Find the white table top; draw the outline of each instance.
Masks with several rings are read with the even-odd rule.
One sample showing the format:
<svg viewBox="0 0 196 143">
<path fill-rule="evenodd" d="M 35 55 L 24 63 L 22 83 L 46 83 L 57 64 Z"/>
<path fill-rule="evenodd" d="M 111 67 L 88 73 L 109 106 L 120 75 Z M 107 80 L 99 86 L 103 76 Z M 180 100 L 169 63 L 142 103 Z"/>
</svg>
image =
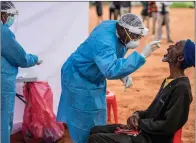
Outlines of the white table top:
<svg viewBox="0 0 196 143">
<path fill-rule="evenodd" d="M 37 77 L 17 77 L 16 80 L 17 83 L 22 83 L 29 82 L 33 82 L 37 81 Z"/>
</svg>

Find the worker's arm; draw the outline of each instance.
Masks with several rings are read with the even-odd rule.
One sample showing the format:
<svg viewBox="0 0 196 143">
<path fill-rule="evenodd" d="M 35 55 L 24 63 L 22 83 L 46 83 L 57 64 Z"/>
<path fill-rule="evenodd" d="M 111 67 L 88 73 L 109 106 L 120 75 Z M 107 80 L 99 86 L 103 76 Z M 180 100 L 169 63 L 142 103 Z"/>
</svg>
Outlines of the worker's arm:
<svg viewBox="0 0 196 143">
<path fill-rule="evenodd" d="M 147 133 L 157 135 L 170 135 L 174 133 L 185 124 L 188 119 L 189 110 L 190 104 L 190 92 L 184 87 L 178 87 L 173 93 L 171 96 L 171 101 L 172 102 L 168 103 L 172 105 L 170 109 L 165 113 L 165 120 L 155 120 L 152 118 L 140 119 L 139 122 L 139 128 Z"/>
<path fill-rule="evenodd" d="M 34 55 L 30 54 L 27 54 L 20 44 L 16 41 L 15 36 L 9 30 L 3 29 L 2 34 L 2 52 L 2 56 L 10 63 L 14 66 L 19 67 L 25 68 L 26 67 L 31 67 L 35 65 L 38 61 L 38 57 Z"/>
<path fill-rule="evenodd" d="M 134 52 L 131 54 L 126 58 L 117 58 L 115 51 L 111 49 L 106 47 L 105 50 L 101 50 L 96 56 L 94 60 L 100 70 L 104 76 L 108 79 L 119 79 L 124 77 L 134 72 L 142 66 L 145 62 L 146 61 L 145 58 L 138 53 L 136 52 Z"/>
</svg>

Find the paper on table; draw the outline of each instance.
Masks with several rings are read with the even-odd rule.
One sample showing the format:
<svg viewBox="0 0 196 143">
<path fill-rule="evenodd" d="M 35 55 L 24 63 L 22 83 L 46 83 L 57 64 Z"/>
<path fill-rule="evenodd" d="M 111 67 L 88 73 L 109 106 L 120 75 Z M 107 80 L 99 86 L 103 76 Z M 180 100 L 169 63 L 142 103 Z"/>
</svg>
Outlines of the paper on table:
<svg viewBox="0 0 196 143">
<path fill-rule="evenodd" d="M 19 72 L 18 76 L 16 78 L 16 82 L 19 83 L 30 82 L 34 82 L 38 80 L 37 76 L 32 75 L 25 72 Z"/>
<path fill-rule="evenodd" d="M 27 75 L 27 73 L 19 73 L 16 78 L 25 78 Z"/>
</svg>

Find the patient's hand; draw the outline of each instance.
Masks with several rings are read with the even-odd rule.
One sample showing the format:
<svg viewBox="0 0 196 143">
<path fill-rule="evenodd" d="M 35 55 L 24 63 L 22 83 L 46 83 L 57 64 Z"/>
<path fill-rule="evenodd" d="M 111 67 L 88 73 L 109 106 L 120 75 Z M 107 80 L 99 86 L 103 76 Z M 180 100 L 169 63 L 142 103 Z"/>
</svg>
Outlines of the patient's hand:
<svg viewBox="0 0 196 143">
<path fill-rule="evenodd" d="M 124 125 L 122 124 L 118 127 L 121 129 L 129 129 L 127 125 Z"/>
<path fill-rule="evenodd" d="M 138 113 L 137 112 L 135 113 L 127 119 L 127 125 L 129 129 L 132 129 L 137 130 L 138 128 L 138 121 L 140 118 Z"/>
</svg>

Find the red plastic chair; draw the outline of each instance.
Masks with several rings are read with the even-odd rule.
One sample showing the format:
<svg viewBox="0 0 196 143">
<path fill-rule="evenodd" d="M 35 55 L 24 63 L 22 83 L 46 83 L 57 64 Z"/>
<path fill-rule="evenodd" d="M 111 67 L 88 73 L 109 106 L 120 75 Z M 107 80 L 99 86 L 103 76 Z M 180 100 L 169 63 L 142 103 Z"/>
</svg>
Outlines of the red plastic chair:
<svg viewBox="0 0 196 143">
<path fill-rule="evenodd" d="M 183 128 L 180 129 L 174 134 L 173 143 L 181 143 L 182 129 Z"/>
<path fill-rule="evenodd" d="M 107 104 L 108 116 L 108 121 L 111 121 L 111 107 L 113 110 L 115 124 L 118 124 L 118 115 L 117 106 L 115 94 L 110 91 L 107 90 L 106 93 Z"/>
</svg>

